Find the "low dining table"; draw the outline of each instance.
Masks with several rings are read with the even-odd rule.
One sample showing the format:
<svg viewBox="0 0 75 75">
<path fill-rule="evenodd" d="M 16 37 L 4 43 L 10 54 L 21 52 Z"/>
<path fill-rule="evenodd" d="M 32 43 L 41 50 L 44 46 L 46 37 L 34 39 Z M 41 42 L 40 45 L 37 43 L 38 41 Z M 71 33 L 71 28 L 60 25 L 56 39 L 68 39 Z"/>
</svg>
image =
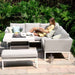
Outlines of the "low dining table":
<svg viewBox="0 0 75 75">
<path fill-rule="evenodd" d="M 34 34 L 32 33 L 28 34 L 28 33 L 22 33 L 22 36 L 18 37 L 13 37 L 14 33 L 7 33 L 4 35 L 3 42 L 6 42 L 8 48 L 8 44 L 12 42 L 21 42 L 19 41 L 23 42 L 21 41 L 25 42 L 23 41 L 34 42 L 35 41 Z M 23 36 L 23 34 L 27 35 L 25 36 Z"/>
</svg>

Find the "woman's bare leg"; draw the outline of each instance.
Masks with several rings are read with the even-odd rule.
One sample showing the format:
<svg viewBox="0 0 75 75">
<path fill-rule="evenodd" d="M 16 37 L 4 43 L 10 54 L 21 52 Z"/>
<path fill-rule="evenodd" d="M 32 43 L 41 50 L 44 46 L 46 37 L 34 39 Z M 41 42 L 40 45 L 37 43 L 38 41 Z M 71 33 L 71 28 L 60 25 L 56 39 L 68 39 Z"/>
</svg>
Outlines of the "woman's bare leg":
<svg viewBox="0 0 75 75">
<path fill-rule="evenodd" d="M 36 36 L 40 36 L 38 34 L 34 32 L 35 37 Z"/>
<path fill-rule="evenodd" d="M 39 28 L 41 32 L 46 33 L 48 33 L 48 30 L 46 30 L 40 27 L 41 28 Z"/>
<path fill-rule="evenodd" d="M 30 32 L 32 33 L 38 29 L 35 27 L 31 29 Z"/>
</svg>

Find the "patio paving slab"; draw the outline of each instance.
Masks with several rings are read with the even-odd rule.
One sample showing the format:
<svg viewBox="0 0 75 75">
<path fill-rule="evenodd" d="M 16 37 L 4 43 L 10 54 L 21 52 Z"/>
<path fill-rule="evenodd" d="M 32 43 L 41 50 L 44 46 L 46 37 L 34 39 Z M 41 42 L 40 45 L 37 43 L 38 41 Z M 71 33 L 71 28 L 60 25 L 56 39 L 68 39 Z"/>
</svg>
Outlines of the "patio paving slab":
<svg viewBox="0 0 75 75">
<path fill-rule="evenodd" d="M 34 64 L 30 61 L 24 61 L 20 62 L 22 61 L 14 62 L 5 62 L 5 68 L 3 71 L 1 68 L 1 56 L 0 59 L 0 75 L 75 75 L 75 59 L 71 53 L 71 59 L 69 60 L 65 59 L 67 56 L 67 54 L 63 54 L 64 58 L 57 57 L 55 56 L 54 60 L 50 63 L 47 61 L 49 60 L 48 57 L 46 61 L 45 62 L 41 56 L 40 55 L 39 62 L 39 67 L 38 68 L 34 68 L 36 67 L 32 65 Z M 41 55 L 40 52 L 39 54 Z"/>
</svg>

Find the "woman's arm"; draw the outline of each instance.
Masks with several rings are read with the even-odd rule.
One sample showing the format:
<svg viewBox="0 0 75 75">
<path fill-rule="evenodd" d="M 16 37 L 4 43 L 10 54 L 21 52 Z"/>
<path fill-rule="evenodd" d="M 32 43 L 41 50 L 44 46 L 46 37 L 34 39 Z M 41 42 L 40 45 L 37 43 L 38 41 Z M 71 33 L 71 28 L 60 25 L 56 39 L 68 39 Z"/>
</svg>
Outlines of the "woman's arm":
<svg viewBox="0 0 75 75">
<path fill-rule="evenodd" d="M 48 33 L 49 33 L 49 31 L 44 29 L 40 27 L 41 28 L 39 28 L 41 32 Z"/>
<path fill-rule="evenodd" d="M 30 32 L 32 33 L 38 29 L 39 28 L 35 27 L 31 29 Z"/>
<path fill-rule="evenodd" d="M 52 26 L 48 26 L 46 29 L 39 27 L 41 28 L 39 28 L 41 32 L 47 33 L 51 32 L 54 28 L 54 25 L 50 25 Z"/>
<path fill-rule="evenodd" d="M 54 29 L 54 25 L 50 25 L 52 26 L 49 26 L 45 29 L 49 32 L 50 32 Z"/>
<path fill-rule="evenodd" d="M 48 27 L 48 31 L 50 32 L 54 29 L 54 25 L 52 25 Z"/>
</svg>

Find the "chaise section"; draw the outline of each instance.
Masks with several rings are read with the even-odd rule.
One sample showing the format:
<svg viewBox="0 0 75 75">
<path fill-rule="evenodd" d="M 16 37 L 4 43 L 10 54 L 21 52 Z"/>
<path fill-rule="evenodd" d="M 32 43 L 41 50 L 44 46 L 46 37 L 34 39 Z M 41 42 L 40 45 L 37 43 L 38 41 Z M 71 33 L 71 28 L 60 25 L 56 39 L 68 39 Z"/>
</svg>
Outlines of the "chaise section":
<svg viewBox="0 0 75 75">
<path fill-rule="evenodd" d="M 64 53 L 62 52 L 66 53 L 69 53 L 70 54 L 70 50 L 72 45 L 72 39 L 71 38 L 65 39 L 52 39 L 47 38 L 43 39 L 44 43 L 43 41 L 44 45 L 43 43 L 44 55 L 44 59 L 46 59 L 46 53 Z M 70 55 L 69 55 L 68 59 L 70 59 Z"/>
</svg>

